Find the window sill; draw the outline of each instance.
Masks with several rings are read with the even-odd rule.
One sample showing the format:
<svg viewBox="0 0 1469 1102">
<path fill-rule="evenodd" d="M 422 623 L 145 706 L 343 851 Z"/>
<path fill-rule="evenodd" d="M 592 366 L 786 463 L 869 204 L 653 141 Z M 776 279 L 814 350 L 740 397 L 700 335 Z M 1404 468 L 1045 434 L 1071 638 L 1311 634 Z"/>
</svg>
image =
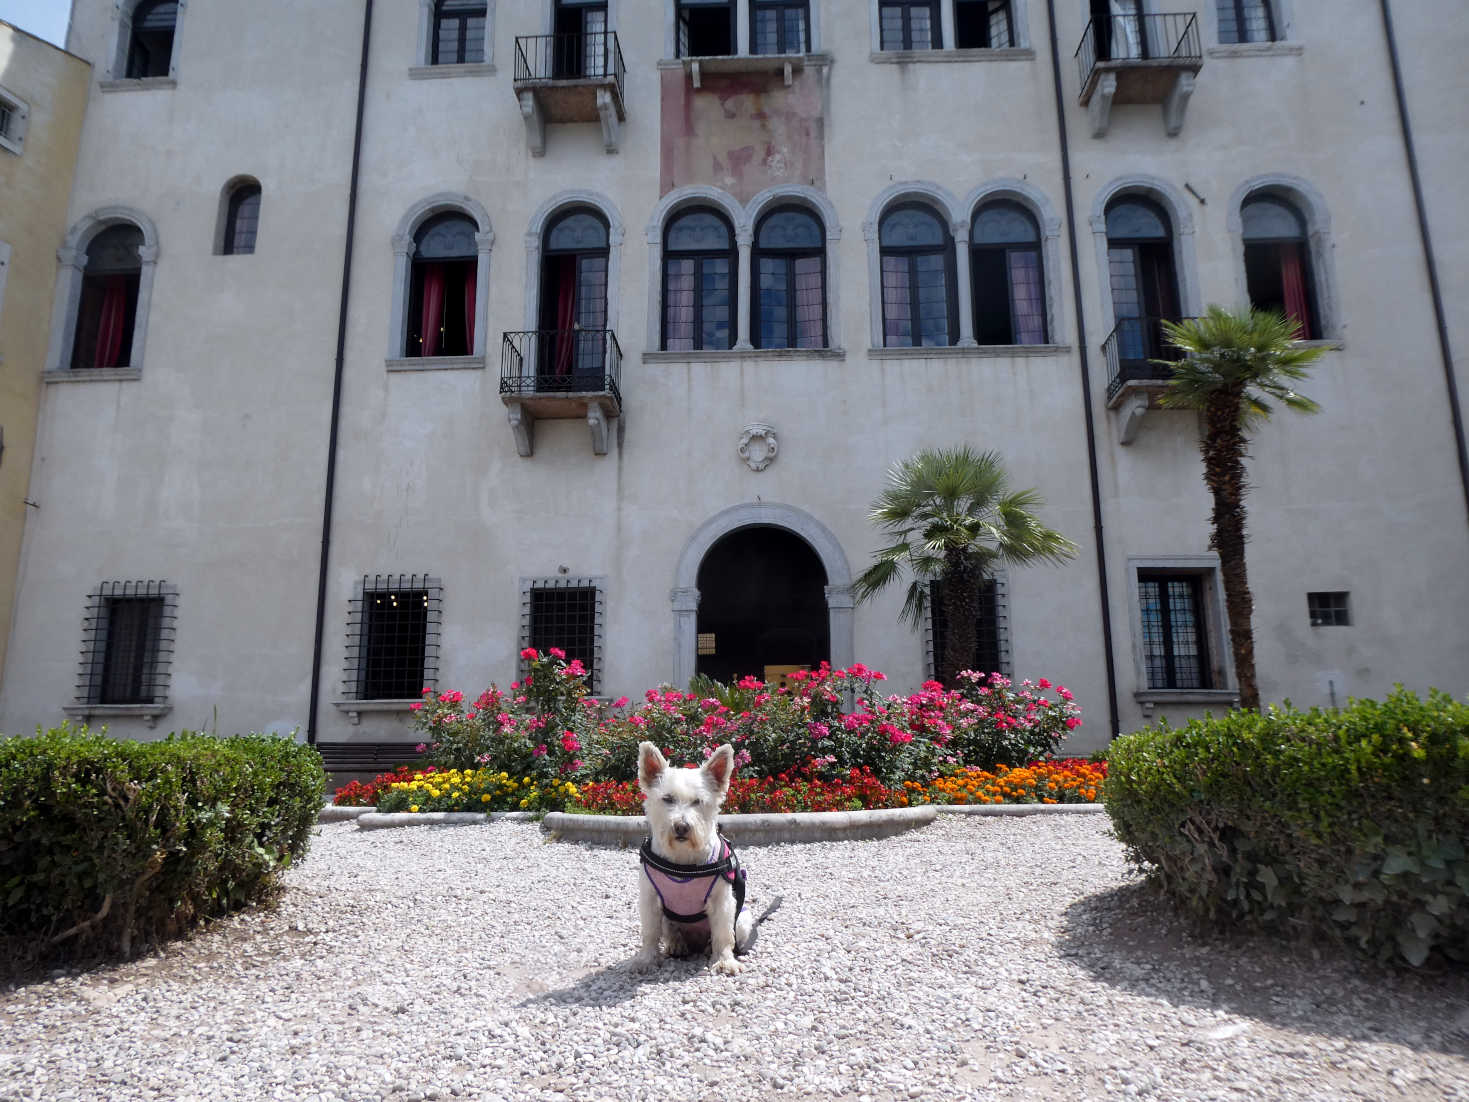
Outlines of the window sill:
<svg viewBox="0 0 1469 1102">
<path fill-rule="evenodd" d="M 492 62 L 476 63 L 425 65 L 411 66 L 408 71 L 409 78 L 417 80 L 426 79 L 443 79 L 492 75 L 497 71 Z"/>
<path fill-rule="evenodd" d="M 122 92 L 145 91 L 176 88 L 177 84 L 176 79 L 171 77 L 158 77 L 119 79 L 105 79 L 99 82 L 99 91 L 104 92 Z"/>
<path fill-rule="evenodd" d="M 171 705 L 167 702 L 149 704 L 80 704 L 63 706 L 62 712 L 70 718 L 78 718 L 88 723 L 93 717 L 110 718 L 143 718 L 148 728 L 155 728 L 158 717 L 168 714 L 171 710 Z"/>
<path fill-rule="evenodd" d="M 1155 706 L 1171 704 L 1184 705 L 1206 705 L 1211 704 L 1237 707 L 1239 700 L 1239 692 L 1234 689 L 1209 690 L 1199 689 L 1168 690 L 1163 689 L 1150 689 L 1133 692 L 1134 699 L 1143 706 L 1145 713 L 1150 713 Z"/>
<path fill-rule="evenodd" d="M 19 140 L 14 140 L 4 135 L 0 135 L 0 149 L 4 149 L 18 156 L 22 154 L 23 150 L 23 143 Z"/>
<path fill-rule="evenodd" d="M 696 88 L 700 87 L 703 73 L 761 73 L 784 74 L 789 85 L 792 73 L 807 68 L 828 68 L 832 63 L 832 54 L 819 52 L 802 54 L 719 55 L 715 56 L 662 59 L 657 63 L 659 69 L 683 69 L 689 72 Z"/>
<path fill-rule="evenodd" d="M 1311 349 L 1338 350 L 1344 350 L 1345 342 L 1340 339 L 1317 339 L 1295 342 L 1301 347 Z"/>
<path fill-rule="evenodd" d="M 1261 42 L 1256 43 L 1222 44 L 1207 48 L 1205 52 L 1207 57 L 1218 58 L 1285 56 L 1301 56 L 1304 52 L 1304 44 L 1289 42 Z"/>
<path fill-rule="evenodd" d="M 435 356 L 424 357 L 390 358 L 386 360 L 386 369 L 390 372 L 417 372 L 447 370 L 484 370 L 487 359 L 483 356 Z"/>
<path fill-rule="evenodd" d="M 749 349 L 671 351 L 661 350 L 643 352 L 642 363 L 746 362 L 821 360 L 845 360 L 846 352 L 842 349 Z"/>
<path fill-rule="evenodd" d="M 43 381 L 47 383 L 120 382 L 129 381 L 141 380 L 141 369 L 137 367 L 125 368 L 90 368 L 51 370 L 45 371 L 42 376 Z"/>
<path fill-rule="evenodd" d="M 412 705 L 423 701 L 422 697 L 408 699 L 339 700 L 332 701 L 333 706 L 347 715 L 353 725 L 359 724 L 361 713 L 408 713 L 413 711 Z"/>
<path fill-rule="evenodd" d="M 1063 344 L 1043 344 L 1039 345 L 1021 345 L 893 347 L 875 347 L 867 351 L 870 359 L 920 359 L 1049 357 L 1069 354 L 1072 346 Z"/>
<path fill-rule="evenodd" d="M 956 62 L 1028 61 L 1036 59 L 1035 49 L 1027 47 L 981 48 L 873 51 L 869 56 L 870 62 L 882 64 L 900 64 L 914 62 L 926 62 L 933 63 Z"/>
</svg>

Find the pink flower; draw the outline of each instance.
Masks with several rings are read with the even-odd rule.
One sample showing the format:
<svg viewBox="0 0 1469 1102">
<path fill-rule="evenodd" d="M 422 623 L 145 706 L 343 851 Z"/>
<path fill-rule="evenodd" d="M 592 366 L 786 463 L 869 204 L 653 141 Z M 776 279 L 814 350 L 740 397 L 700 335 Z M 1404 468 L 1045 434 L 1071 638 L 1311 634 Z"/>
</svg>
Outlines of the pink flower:
<svg viewBox="0 0 1469 1102">
<path fill-rule="evenodd" d="M 413 702 L 409 707 L 411 711 L 416 711 L 421 710 L 423 706 L 423 702 Z"/>
<path fill-rule="evenodd" d="M 416 745 L 415 750 L 416 752 L 421 754 L 427 751 L 427 747 L 426 743 L 420 743 Z"/>
<path fill-rule="evenodd" d="M 1041 677 L 1036 683 L 1038 688 L 1043 690 L 1051 688 L 1051 683 L 1047 678 Z"/>
<path fill-rule="evenodd" d="M 539 654 L 537 650 L 531 646 L 521 651 L 519 657 L 523 659 L 533 661 L 539 658 Z"/>
<path fill-rule="evenodd" d="M 550 647 L 548 653 L 553 657 L 565 660 L 566 654 L 563 649 L 556 647 Z"/>
<path fill-rule="evenodd" d="M 581 744 L 576 738 L 573 732 L 569 731 L 565 731 L 560 739 L 565 752 L 570 753 L 580 749 Z"/>
<path fill-rule="evenodd" d="M 539 758 L 545 756 L 547 753 L 547 748 L 544 744 L 540 744 L 533 751 L 533 757 Z"/>
<path fill-rule="evenodd" d="M 433 692 L 433 688 L 426 686 L 421 691 L 421 695 L 431 695 Z"/>
<path fill-rule="evenodd" d="M 1064 725 L 1069 729 L 1074 729 L 1082 724 L 1082 721 L 1079 717 L 1071 716 L 1064 721 Z"/>
<path fill-rule="evenodd" d="M 625 696 L 621 696 L 615 701 L 614 701 L 612 706 L 615 708 L 622 708 L 628 705 L 629 701 L 629 698 Z"/>
<path fill-rule="evenodd" d="M 440 702 L 453 704 L 461 702 L 463 698 L 462 693 L 458 691 L 451 691 L 440 695 Z"/>
<path fill-rule="evenodd" d="M 829 735 L 829 729 L 827 725 L 819 722 L 812 722 L 809 726 L 809 730 L 813 740 L 819 740 Z"/>
</svg>

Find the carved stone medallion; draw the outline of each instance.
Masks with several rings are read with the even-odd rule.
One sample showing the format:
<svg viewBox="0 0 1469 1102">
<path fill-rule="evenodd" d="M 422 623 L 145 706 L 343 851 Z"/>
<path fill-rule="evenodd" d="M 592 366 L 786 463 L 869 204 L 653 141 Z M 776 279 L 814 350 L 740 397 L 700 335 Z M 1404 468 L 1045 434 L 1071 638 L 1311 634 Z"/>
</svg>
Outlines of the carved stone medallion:
<svg viewBox="0 0 1469 1102">
<path fill-rule="evenodd" d="M 775 427 L 762 423 L 752 423 L 745 428 L 740 437 L 737 453 L 751 470 L 757 472 L 762 471 L 772 463 L 778 452 L 778 440 Z"/>
</svg>

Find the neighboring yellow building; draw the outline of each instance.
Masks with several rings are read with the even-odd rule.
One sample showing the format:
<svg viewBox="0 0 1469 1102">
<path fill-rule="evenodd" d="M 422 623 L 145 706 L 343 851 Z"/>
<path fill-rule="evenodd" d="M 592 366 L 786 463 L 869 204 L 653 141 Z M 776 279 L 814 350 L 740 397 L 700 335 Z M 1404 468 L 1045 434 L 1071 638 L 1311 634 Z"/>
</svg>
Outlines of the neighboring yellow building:
<svg viewBox="0 0 1469 1102">
<path fill-rule="evenodd" d="M 0 446 L 0 648 L 0 671 L 4 668 L 27 505 L 28 490 L 56 276 L 56 249 L 64 236 L 91 71 L 90 63 L 6 23 L 0 21 Z"/>
</svg>

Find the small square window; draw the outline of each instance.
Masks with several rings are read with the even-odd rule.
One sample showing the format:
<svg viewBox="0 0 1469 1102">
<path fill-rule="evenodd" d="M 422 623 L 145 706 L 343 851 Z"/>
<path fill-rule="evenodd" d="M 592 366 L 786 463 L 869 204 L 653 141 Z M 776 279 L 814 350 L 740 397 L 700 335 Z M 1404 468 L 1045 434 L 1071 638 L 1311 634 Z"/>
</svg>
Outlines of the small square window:
<svg viewBox="0 0 1469 1102">
<path fill-rule="evenodd" d="M 167 701 L 176 615 L 177 589 L 162 581 L 114 581 L 100 584 L 89 596 L 84 623 L 82 661 L 76 696 L 81 705 L 159 705 Z"/>
<path fill-rule="evenodd" d="M 402 700 L 419 698 L 424 687 L 436 684 L 442 604 L 442 586 L 437 578 L 415 575 L 365 575 L 349 607 L 345 690 L 348 697 L 360 700 Z"/>
<path fill-rule="evenodd" d="M 598 692 L 601 684 L 604 600 L 601 579 L 558 576 L 559 577 L 522 580 L 521 650 L 530 647 L 544 653 L 554 647 L 564 652 L 568 660 L 579 660 L 588 672 L 587 685 L 592 694 Z"/>
<path fill-rule="evenodd" d="M 24 101 L 0 88 L 0 146 L 16 154 L 22 153 L 28 114 L 28 108 Z"/>
<path fill-rule="evenodd" d="M 1349 599 L 1349 593 L 1344 591 L 1308 593 L 1308 610 L 1311 626 L 1351 626 Z"/>
</svg>

